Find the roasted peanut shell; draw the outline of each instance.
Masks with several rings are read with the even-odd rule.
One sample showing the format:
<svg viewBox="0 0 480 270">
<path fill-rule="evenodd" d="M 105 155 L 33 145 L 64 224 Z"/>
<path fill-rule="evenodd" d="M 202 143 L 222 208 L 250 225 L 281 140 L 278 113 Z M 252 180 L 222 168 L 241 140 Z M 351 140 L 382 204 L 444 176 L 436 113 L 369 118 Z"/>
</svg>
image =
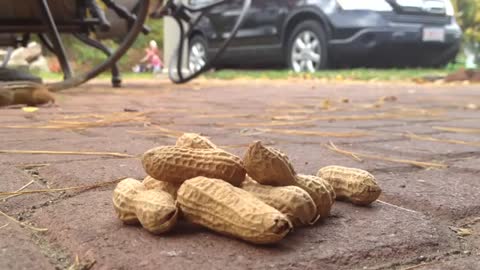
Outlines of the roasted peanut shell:
<svg viewBox="0 0 480 270">
<path fill-rule="evenodd" d="M 166 192 L 170 194 L 174 199 L 176 198 L 178 189 L 180 186 L 179 184 L 169 183 L 171 182 L 162 181 L 155 179 L 150 176 L 146 176 L 142 182 L 146 189 L 149 190 L 158 190 Z"/>
<path fill-rule="evenodd" d="M 184 182 L 178 191 L 177 202 L 185 218 L 193 223 L 201 225 L 219 233 L 242 239 L 249 242 L 257 244 L 269 244 L 278 242 L 285 237 L 292 228 L 292 225 L 286 216 L 249 193 L 222 180 L 203 177 L 197 177 Z"/>
<path fill-rule="evenodd" d="M 332 187 L 327 182 L 320 178 L 315 176 L 298 174 L 295 180 L 295 186 L 299 187 L 306 191 L 312 198 L 317 208 L 318 213 L 322 219 L 327 217 L 330 215 L 331 209 L 334 203 L 335 198 L 335 194 Z"/>
<path fill-rule="evenodd" d="M 160 234 L 170 230 L 176 223 L 178 215 L 178 211 L 174 201 L 171 195 L 165 192 L 157 190 L 147 190 L 143 184 L 137 180 L 128 178 L 121 181 L 114 190 L 113 201 L 114 207 L 119 218 L 126 224 L 136 224 L 140 223 L 145 229 L 154 234 Z"/>
<path fill-rule="evenodd" d="M 177 147 L 189 148 L 204 149 L 214 149 L 218 147 L 207 138 L 198 134 L 194 133 L 185 133 L 177 139 L 176 144 Z"/>
<path fill-rule="evenodd" d="M 142 161 L 144 168 L 148 175 L 156 179 L 160 179 L 171 183 L 180 184 L 187 180 L 198 176 L 202 176 L 224 180 L 238 187 L 244 179 L 246 172 L 243 166 L 243 162 L 239 157 L 219 149 L 202 149 L 184 148 L 172 146 L 165 146 L 152 149 L 146 152 L 143 156 Z"/>
<path fill-rule="evenodd" d="M 367 205 L 375 201 L 381 195 L 381 189 L 375 180 L 374 176 L 368 172 L 360 169 L 337 166 L 327 166 L 319 170 L 317 174 L 320 177 L 324 179 L 331 184 L 339 200 L 347 200 L 356 205 Z"/>
<path fill-rule="evenodd" d="M 247 176 L 245 181 L 242 183 L 241 188 L 247 191 L 267 204 L 278 210 L 289 218 L 293 225 L 296 226 L 313 225 L 317 220 L 321 216 L 317 214 L 317 208 L 311 196 L 304 190 L 295 186 L 286 186 L 278 187 L 262 185 Z"/>
<path fill-rule="evenodd" d="M 288 158 L 285 154 L 274 148 L 265 146 L 259 141 L 258 141 L 250 145 L 244 157 L 245 168 L 248 174 L 256 181 L 261 184 L 275 186 L 284 186 L 293 185 L 295 181 L 295 171 Z"/>
<path fill-rule="evenodd" d="M 145 191 L 145 188 L 142 183 L 134 179 L 128 178 L 123 180 L 117 184 L 113 194 L 113 204 L 117 214 L 120 220 L 127 224 L 140 224 L 136 214 L 136 198 L 139 192 Z"/>
</svg>

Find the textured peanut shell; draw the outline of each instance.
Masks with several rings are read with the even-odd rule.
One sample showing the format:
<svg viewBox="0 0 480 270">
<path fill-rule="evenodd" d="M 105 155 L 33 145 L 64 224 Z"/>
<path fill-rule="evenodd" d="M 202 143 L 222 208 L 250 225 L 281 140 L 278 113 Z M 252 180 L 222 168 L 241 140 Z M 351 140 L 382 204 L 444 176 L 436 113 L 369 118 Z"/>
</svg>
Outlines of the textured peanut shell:
<svg viewBox="0 0 480 270">
<path fill-rule="evenodd" d="M 139 192 L 146 190 L 142 183 L 134 179 L 127 178 L 121 181 L 116 187 L 113 193 L 113 204 L 117 214 L 120 220 L 127 224 L 139 224 L 139 221 L 136 215 L 136 205 L 135 200 Z"/>
<path fill-rule="evenodd" d="M 381 189 L 376 182 L 374 176 L 368 172 L 360 169 L 337 166 L 329 166 L 322 168 L 318 171 L 317 175 L 329 182 L 334 189 L 338 199 L 351 201 L 354 205 L 368 205 L 378 199 L 381 193 Z"/>
<path fill-rule="evenodd" d="M 275 186 L 284 186 L 293 185 L 295 180 L 295 171 L 288 158 L 285 154 L 276 149 L 262 145 L 261 141 L 257 141 L 250 145 L 244 157 L 244 163 L 247 173 L 256 181 L 261 184 Z"/>
<path fill-rule="evenodd" d="M 222 180 L 203 177 L 196 177 L 196 178 L 188 180 L 183 183 L 178 191 L 177 202 L 181 210 L 184 217 L 191 222 L 197 224 L 204 226 L 216 232 L 238 238 L 256 244 L 268 244 L 275 243 L 283 239 L 288 233 L 292 229 L 292 225 L 286 216 L 277 210 L 263 202 L 251 194 L 244 190 L 236 187 Z"/>
<path fill-rule="evenodd" d="M 178 187 L 179 189 L 180 185 L 155 179 L 150 176 L 146 176 L 142 182 L 146 189 L 149 190 L 158 190 L 163 191 L 168 193 L 175 199 L 177 195 Z"/>
<path fill-rule="evenodd" d="M 219 149 L 203 149 L 183 148 L 172 146 L 165 146 L 152 149 L 146 152 L 143 156 L 142 161 L 144 168 L 148 175 L 156 179 L 160 179 L 171 183 L 180 184 L 187 180 L 198 176 L 202 176 L 224 180 L 238 187 L 244 179 L 246 174 L 242 161 L 239 157 Z"/>
<path fill-rule="evenodd" d="M 136 224 L 140 223 L 146 230 L 154 234 L 160 234 L 169 231 L 176 223 L 178 215 L 178 211 L 173 198 L 170 194 L 159 190 L 147 190 L 143 184 L 137 180 L 128 178 L 121 181 L 114 190 L 113 199 L 114 207 L 119 218 L 126 224 Z"/>
<path fill-rule="evenodd" d="M 156 190 L 148 190 L 141 194 L 143 195 L 137 198 L 137 205 L 138 205 L 136 213 L 140 222 L 145 229 L 154 234 L 160 234 L 169 231 L 176 224 L 178 217 L 178 212 L 173 197 L 169 194 L 165 192 Z"/>
<path fill-rule="evenodd" d="M 217 148 L 217 146 L 209 140 L 209 139 L 198 134 L 192 133 L 185 133 L 177 139 L 176 144 L 177 147 L 189 148 L 204 149 L 213 149 Z"/>
<path fill-rule="evenodd" d="M 278 187 L 262 185 L 247 176 L 245 181 L 242 184 L 241 188 L 247 191 L 267 204 L 278 210 L 287 216 L 295 227 L 314 224 L 318 220 L 319 216 L 317 213 L 317 208 L 311 196 L 304 190 L 295 186 L 288 186 Z"/>
<path fill-rule="evenodd" d="M 320 178 L 315 176 L 298 174 L 295 180 L 295 186 L 299 187 L 307 192 L 312 198 L 317 208 L 318 213 L 322 219 L 327 217 L 330 215 L 331 209 L 334 203 L 335 197 L 335 193 L 332 187 L 327 182 Z"/>
</svg>

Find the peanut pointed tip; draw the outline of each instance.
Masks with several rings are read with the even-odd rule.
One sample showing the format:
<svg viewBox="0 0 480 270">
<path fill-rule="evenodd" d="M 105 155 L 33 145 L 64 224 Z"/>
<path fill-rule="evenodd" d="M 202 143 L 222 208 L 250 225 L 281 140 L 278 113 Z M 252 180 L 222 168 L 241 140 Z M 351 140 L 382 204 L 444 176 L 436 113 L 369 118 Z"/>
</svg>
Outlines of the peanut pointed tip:
<svg viewBox="0 0 480 270">
<path fill-rule="evenodd" d="M 144 153 L 143 155 L 144 157 L 152 155 L 154 151 L 156 148 L 152 148 L 154 149 L 150 149 L 145 152 Z"/>
<path fill-rule="evenodd" d="M 262 142 L 263 141 L 257 140 L 259 141 L 254 141 L 250 147 L 250 149 L 254 150 L 265 149 L 265 147 Z"/>
<path fill-rule="evenodd" d="M 275 219 L 276 228 L 274 232 L 274 233 L 279 234 L 288 233 L 293 230 L 293 225 L 288 219 L 284 219 L 278 218 L 279 219 Z"/>
<path fill-rule="evenodd" d="M 250 155 L 255 152 L 260 148 L 262 147 L 261 141 L 255 141 L 251 143 L 246 151 L 245 156 L 245 157 L 249 155 Z"/>
<path fill-rule="evenodd" d="M 253 147 L 262 146 L 262 144 L 260 140 L 256 140 L 258 141 L 254 141 L 251 145 Z"/>
</svg>

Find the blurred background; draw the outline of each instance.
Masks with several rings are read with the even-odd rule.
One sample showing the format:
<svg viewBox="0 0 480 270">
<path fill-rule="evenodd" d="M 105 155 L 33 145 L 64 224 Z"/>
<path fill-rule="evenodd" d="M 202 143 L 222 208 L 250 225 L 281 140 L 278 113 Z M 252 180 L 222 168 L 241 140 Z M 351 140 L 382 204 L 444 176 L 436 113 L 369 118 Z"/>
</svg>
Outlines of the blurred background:
<svg viewBox="0 0 480 270">
<path fill-rule="evenodd" d="M 237 70 L 227 69 L 215 74 L 209 74 L 205 75 L 221 78 L 233 78 L 238 76 L 255 77 L 265 77 L 270 78 L 290 76 L 323 77 L 337 79 L 400 79 L 426 75 L 441 76 L 451 73 L 463 68 L 477 68 L 480 57 L 480 0 L 450 0 L 455 10 L 455 17 L 463 32 L 461 48 L 456 58 L 448 64 L 437 67 L 419 68 L 405 68 L 373 69 L 360 66 L 353 68 L 345 67 L 323 70 L 314 74 L 305 74 L 299 75 L 284 67 L 269 67 L 260 73 L 248 69 Z M 140 35 L 133 46 L 119 62 L 120 70 L 128 75 L 135 76 L 159 76 L 148 72 L 141 74 L 135 68 L 145 55 L 145 50 L 152 41 L 156 41 L 161 59 L 168 58 L 164 50 L 164 39 L 172 39 L 172 35 L 164 31 L 165 19 L 148 19 L 147 23 L 153 31 L 148 35 Z M 74 69 L 80 71 L 87 70 L 94 65 L 103 62 L 106 56 L 99 51 L 85 46 L 67 34 L 63 38 Z M 44 77 L 50 75 L 61 74 L 61 68 L 55 57 L 42 47 L 42 60 L 33 65 L 34 72 L 40 74 Z M 24 62 L 17 62 L 13 56 L 10 66 L 20 65 Z M 113 48 L 117 46 L 114 41 L 106 41 L 107 45 Z M 152 1 L 151 6 L 156 5 L 157 1 Z M 172 53 L 168 50 L 167 54 Z"/>
</svg>

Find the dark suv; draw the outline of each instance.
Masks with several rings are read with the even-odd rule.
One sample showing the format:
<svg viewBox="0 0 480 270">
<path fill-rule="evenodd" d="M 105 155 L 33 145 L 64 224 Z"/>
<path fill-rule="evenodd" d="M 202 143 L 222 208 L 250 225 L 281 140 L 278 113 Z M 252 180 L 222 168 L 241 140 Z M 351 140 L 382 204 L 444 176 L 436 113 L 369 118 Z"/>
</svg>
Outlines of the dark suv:
<svg viewBox="0 0 480 270">
<path fill-rule="evenodd" d="M 399 67 L 406 66 L 426 66 L 431 67 L 447 65 L 455 57 L 459 49 L 462 32 L 455 20 L 451 0 L 263 0 L 252 0 L 252 5 L 245 20 L 236 37 L 217 66 L 249 66 L 286 65 L 295 71 L 314 71 L 328 67 L 363 66 Z M 189 40 L 189 69 L 198 70 L 209 57 L 215 54 L 221 44 L 229 35 L 242 8 L 243 0 L 228 0 L 223 4 L 216 7 L 206 14 L 199 25 L 192 33 Z M 204 2 L 209 0 L 196 0 Z"/>
</svg>

